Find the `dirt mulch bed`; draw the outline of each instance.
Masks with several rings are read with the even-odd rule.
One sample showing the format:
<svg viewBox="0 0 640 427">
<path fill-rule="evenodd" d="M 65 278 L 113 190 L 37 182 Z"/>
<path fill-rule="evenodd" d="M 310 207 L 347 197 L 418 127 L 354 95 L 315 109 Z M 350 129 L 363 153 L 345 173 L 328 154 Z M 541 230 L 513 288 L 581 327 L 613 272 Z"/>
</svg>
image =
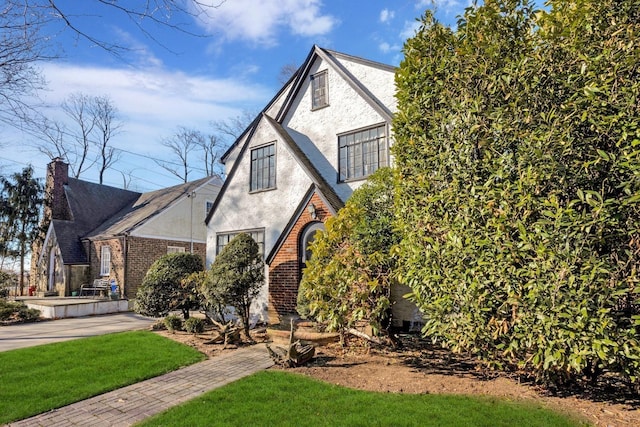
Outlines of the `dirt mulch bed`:
<svg viewBox="0 0 640 427">
<path fill-rule="evenodd" d="M 337 343 L 317 348 L 313 362 L 303 367 L 294 368 L 288 370 L 334 384 L 357 389 L 380 392 L 425 394 L 431 393 L 493 396 L 510 400 L 532 400 L 552 409 L 573 415 L 595 426 L 630 427 L 640 426 L 640 395 L 631 392 L 613 378 L 605 377 L 595 386 L 560 392 L 546 389 L 524 380 L 516 375 L 492 372 L 481 369 L 475 360 L 455 355 L 412 337 L 404 337 L 404 349 L 396 351 L 382 348 L 370 348 L 366 346 L 354 346 L 346 350 Z M 195 336 L 184 332 L 156 331 L 162 335 L 193 347 L 210 357 L 234 350 L 235 346 L 224 349 L 221 344 L 205 344 L 211 337 L 210 332 Z M 256 342 L 264 342 L 268 337 L 263 333 L 257 333 L 252 336 Z"/>
</svg>

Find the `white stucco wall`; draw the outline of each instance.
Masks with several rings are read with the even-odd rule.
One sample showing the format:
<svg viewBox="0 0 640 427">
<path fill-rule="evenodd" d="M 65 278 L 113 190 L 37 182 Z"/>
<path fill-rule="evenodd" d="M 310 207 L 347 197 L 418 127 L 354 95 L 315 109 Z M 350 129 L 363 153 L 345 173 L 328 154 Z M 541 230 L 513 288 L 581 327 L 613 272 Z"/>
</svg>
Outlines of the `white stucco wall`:
<svg viewBox="0 0 640 427">
<path fill-rule="evenodd" d="M 266 120 L 262 118 L 242 158 L 237 157 L 244 143 L 240 143 L 227 159 L 228 174 L 233 162 L 240 162 L 225 191 L 207 227 L 207 265 L 211 264 L 215 258 L 217 234 L 263 228 L 265 232 L 265 257 L 270 252 L 312 183 L 310 178 L 292 155 L 277 133 Z M 338 184 L 338 134 L 385 123 L 386 119 L 379 113 L 355 90 L 341 76 L 330 63 L 325 63 L 319 56 L 311 67 L 310 74 L 328 69 L 329 106 L 311 111 L 310 78 L 306 76 L 300 91 L 292 102 L 289 112 L 281 123 L 329 184 L 333 186 L 340 197 L 345 200 L 350 196 L 353 190 L 362 184 L 364 180 Z M 276 189 L 250 194 L 250 148 L 262 145 L 276 141 Z M 392 103 L 386 107 L 395 112 L 395 101 L 392 96 L 395 90 L 393 72 L 373 68 L 357 63 L 346 63 L 346 58 L 339 57 L 347 69 L 366 84 L 379 100 Z M 265 320 L 268 284 L 264 285 L 263 291 L 254 305 L 258 319 Z M 275 119 L 287 91 L 265 112 Z"/>
</svg>

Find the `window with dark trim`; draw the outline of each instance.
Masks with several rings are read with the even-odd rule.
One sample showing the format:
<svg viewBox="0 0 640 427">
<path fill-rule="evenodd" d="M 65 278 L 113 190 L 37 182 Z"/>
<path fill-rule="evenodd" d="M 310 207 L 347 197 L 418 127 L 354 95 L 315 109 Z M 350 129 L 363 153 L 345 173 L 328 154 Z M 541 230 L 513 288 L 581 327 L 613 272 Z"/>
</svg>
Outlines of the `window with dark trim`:
<svg viewBox="0 0 640 427">
<path fill-rule="evenodd" d="M 312 110 L 324 107 L 329 104 L 328 97 L 328 75 L 327 70 L 324 70 L 315 74 L 311 76 L 312 102 Z"/>
<path fill-rule="evenodd" d="M 387 129 L 386 123 L 377 126 L 344 134 L 338 136 L 339 150 L 339 180 L 342 181 L 365 178 L 373 173 L 378 169 L 389 165 Z"/>
<path fill-rule="evenodd" d="M 216 255 L 218 255 L 222 250 L 233 238 L 239 234 L 244 233 L 249 234 L 258 245 L 260 254 L 264 254 L 264 230 L 260 229 L 256 230 L 237 231 L 226 233 L 218 233 L 216 236 Z"/>
<path fill-rule="evenodd" d="M 271 143 L 271 144 L 251 150 L 250 191 L 255 191 L 275 188 L 276 182 L 276 168 L 275 143 Z"/>
</svg>

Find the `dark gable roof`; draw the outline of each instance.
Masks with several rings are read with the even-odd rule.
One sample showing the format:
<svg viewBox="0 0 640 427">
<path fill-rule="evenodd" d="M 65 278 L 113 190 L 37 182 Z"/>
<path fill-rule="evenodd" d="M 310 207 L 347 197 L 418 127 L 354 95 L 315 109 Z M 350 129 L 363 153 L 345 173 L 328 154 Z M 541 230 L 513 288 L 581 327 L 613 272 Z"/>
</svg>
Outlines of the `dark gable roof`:
<svg viewBox="0 0 640 427">
<path fill-rule="evenodd" d="M 143 224 L 163 211 L 176 201 L 201 187 L 212 180 L 216 180 L 216 184 L 221 185 L 221 180 L 211 177 L 206 177 L 198 180 L 155 191 L 142 194 L 135 200 L 131 203 L 125 206 L 108 220 L 103 223 L 98 227 L 94 229 L 85 237 L 91 239 L 97 239 L 108 238 L 128 233 L 137 227 Z"/>
<path fill-rule="evenodd" d="M 65 264 L 82 264 L 88 262 L 86 254 L 80 240 L 85 235 L 119 211 L 125 206 L 132 203 L 140 197 L 140 193 L 88 182 L 73 178 L 69 178 L 68 183 L 65 187 L 65 192 L 72 216 L 72 221 L 53 220 L 52 224 L 61 252 L 62 258 Z"/>
<path fill-rule="evenodd" d="M 345 205 L 344 203 L 331 186 L 324 178 L 286 130 L 281 125 L 268 115 L 263 114 L 267 121 L 278 133 L 296 160 L 312 180 L 318 189 L 327 200 L 327 201 L 336 212 Z"/>
</svg>

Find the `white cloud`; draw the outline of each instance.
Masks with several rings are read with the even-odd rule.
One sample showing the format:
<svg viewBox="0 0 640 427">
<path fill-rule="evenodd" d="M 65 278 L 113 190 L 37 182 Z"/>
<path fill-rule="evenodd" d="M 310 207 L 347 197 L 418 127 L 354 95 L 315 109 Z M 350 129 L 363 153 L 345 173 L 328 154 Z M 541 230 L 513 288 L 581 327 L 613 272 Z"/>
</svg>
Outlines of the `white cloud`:
<svg viewBox="0 0 640 427">
<path fill-rule="evenodd" d="M 400 38 L 403 40 L 406 40 L 414 36 L 418 30 L 421 24 L 420 22 L 416 21 L 405 21 L 404 26 L 400 34 Z"/>
<path fill-rule="evenodd" d="M 427 8 L 431 8 L 449 13 L 453 11 L 457 13 L 461 11 L 462 9 L 460 0 L 419 0 L 416 4 L 416 9 Z M 467 6 L 472 4 L 471 0 L 466 1 Z"/>
<path fill-rule="evenodd" d="M 73 93 L 79 92 L 90 95 L 108 95 L 118 110 L 124 124 L 122 133 L 113 139 L 113 146 L 137 153 L 163 158 L 171 157 L 161 144 L 162 140 L 175 134 L 178 126 L 192 127 L 206 133 L 212 131 L 210 123 L 215 120 L 223 120 L 240 115 L 243 111 L 261 107 L 272 95 L 272 89 L 253 83 L 247 83 L 240 78 L 215 78 L 156 68 L 142 69 L 112 68 L 50 63 L 42 64 L 42 70 L 48 81 L 48 90 L 40 95 L 49 107 L 45 113 L 51 119 L 66 120 L 59 108 L 60 103 Z M 137 167 L 139 176 L 148 177 L 158 172 L 160 168 L 135 157 L 131 159 Z M 143 184 L 148 190 L 176 184 L 175 180 L 166 180 L 166 172 L 164 178 L 154 178 L 152 183 L 147 182 Z M 48 159 L 34 159 L 35 164 L 44 165 Z M 33 145 L 36 141 L 32 138 L 25 143 Z M 124 168 L 126 163 L 124 159 L 118 163 Z"/>
<path fill-rule="evenodd" d="M 395 12 L 387 9 L 383 9 L 380 14 L 380 22 L 385 23 L 391 21 L 395 16 Z"/>
<path fill-rule="evenodd" d="M 282 28 L 286 28 L 293 34 L 307 37 L 323 35 L 329 33 L 338 23 L 337 17 L 321 12 L 322 4 L 321 0 L 262 0 L 258 3 L 254 0 L 233 0 L 225 2 L 210 10 L 206 16 L 201 17 L 199 24 L 212 34 L 222 34 L 226 40 L 245 40 L 266 45 L 277 45 L 277 32 Z"/>
</svg>

